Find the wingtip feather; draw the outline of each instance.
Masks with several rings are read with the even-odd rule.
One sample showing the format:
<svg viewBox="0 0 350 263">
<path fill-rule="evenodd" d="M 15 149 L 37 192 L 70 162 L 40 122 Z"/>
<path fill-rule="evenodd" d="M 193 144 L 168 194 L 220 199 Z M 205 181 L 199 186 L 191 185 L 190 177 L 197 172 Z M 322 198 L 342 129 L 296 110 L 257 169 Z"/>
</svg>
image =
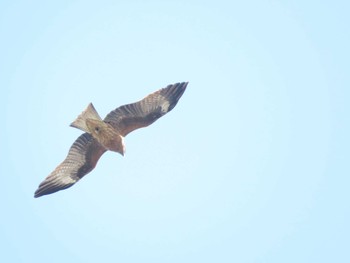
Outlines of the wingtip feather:
<svg viewBox="0 0 350 263">
<path fill-rule="evenodd" d="M 34 194 L 34 198 L 37 198 L 42 196 L 51 194 L 56 192 L 62 190 L 66 189 L 74 185 L 74 183 L 68 184 L 63 186 L 59 184 L 58 180 L 49 180 L 51 181 L 44 180 L 39 186 L 37 190 L 36 190 Z"/>
</svg>

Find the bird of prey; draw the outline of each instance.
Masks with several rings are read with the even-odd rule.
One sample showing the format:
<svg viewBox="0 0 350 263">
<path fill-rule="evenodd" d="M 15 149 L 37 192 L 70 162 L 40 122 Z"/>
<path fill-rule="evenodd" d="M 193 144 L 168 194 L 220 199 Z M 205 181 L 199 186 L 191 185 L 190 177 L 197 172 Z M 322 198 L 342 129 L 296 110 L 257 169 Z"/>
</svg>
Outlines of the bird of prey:
<svg viewBox="0 0 350 263">
<path fill-rule="evenodd" d="M 174 108 L 187 87 L 188 81 L 171 85 L 150 94 L 138 102 L 121 106 L 112 111 L 102 120 L 91 102 L 70 126 L 83 130 L 84 132 L 72 145 L 65 160 L 40 184 L 33 197 L 38 197 L 56 192 L 70 187 L 94 169 L 100 157 L 108 150 L 116 152 L 124 156 L 125 150 L 124 137 L 131 132 L 139 128 L 145 127 L 151 124 Z"/>
</svg>

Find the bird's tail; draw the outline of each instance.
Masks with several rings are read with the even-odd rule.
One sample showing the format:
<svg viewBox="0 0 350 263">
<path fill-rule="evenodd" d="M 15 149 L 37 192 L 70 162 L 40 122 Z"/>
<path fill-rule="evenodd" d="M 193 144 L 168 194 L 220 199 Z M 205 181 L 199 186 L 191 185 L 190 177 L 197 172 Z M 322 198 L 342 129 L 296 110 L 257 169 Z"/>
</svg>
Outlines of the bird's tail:
<svg viewBox="0 0 350 263">
<path fill-rule="evenodd" d="M 76 120 L 71 123 L 70 126 L 73 127 L 80 129 L 86 132 L 89 132 L 89 130 L 86 124 L 86 120 L 90 119 L 91 120 L 97 120 L 102 121 L 101 117 L 99 115 L 94 107 L 92 103 L 90 103 L 87 107 L 76 119 Z"/>
</svg>

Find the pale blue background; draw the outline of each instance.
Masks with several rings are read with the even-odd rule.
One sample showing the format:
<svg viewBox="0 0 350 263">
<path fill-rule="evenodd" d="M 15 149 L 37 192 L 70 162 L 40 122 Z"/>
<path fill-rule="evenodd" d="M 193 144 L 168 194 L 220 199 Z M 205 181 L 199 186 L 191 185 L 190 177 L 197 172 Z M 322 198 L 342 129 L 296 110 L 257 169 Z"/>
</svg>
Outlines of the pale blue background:
<svg viewBox="0 0 350 263">
<path fill-rule="evenodd" d="M 1 159 L 1 170 L 0 262 L 320 262 L 350 262 L 349 163 L 349 68 L 349 9 L 349 1 L 192 1 L 188 0 L 158 1 L 0 1 L 0 15 Z M 91 101 L 102 116 L 122 104 L 133 102 L 162 87 L 180 81 L 190 81 L 188 89 L 174 110 L 150 127 L 130 134 L 126 139 L 127 153 L 125 157 L 109 152 L 102 157 L 95 170 L 70 189 L 37 199 L 32 196 L 39 183 L 64 159 L 71 144 L 81 132 L 68 126 Z"/>
</svg>

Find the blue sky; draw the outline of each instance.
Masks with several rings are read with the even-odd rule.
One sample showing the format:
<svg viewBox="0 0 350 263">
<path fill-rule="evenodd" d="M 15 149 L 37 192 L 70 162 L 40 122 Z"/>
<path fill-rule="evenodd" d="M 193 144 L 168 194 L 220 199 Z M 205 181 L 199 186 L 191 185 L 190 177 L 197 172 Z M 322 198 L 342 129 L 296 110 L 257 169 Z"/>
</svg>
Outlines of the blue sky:
<svg viewBox="0 0 350 263">
<path fill-rule="evenodd" d="M 349 94 L 349 34 L 349 1 L 131 1 L 0 1 L 0 74 L 2 121 L 0 158 L 2 214 L 0 220 L 1 262 L 349 262 L 349 182 Z M 182 81 L 190 81 L 187 90 L 174 110 L 146 129 L 138 130 L 126 137 L 126 157 L 109 152 L 102 157 L 95 170 L 70 189 L 37 199 L 32 197 L 39 183 L 64 159 L 71 144 L 82 133 L 68 126 L 89 103 L 93 102 L 100 115 L 104 116 L 120 105 L 133 102 L 166 85 Z"/>
</svg>

